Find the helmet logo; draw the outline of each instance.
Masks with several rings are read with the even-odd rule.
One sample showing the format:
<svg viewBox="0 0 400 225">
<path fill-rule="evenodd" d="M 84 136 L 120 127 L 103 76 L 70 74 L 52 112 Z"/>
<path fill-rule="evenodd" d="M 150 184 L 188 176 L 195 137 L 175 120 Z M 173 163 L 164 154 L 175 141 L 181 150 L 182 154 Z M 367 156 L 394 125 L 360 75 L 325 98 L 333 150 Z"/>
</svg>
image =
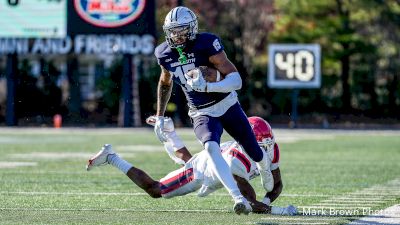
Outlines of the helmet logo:
<svg viewBox="0 0 400 225">
<path fill-rule="evenodd" d="M 122 26 L 132 22 L 138 18 L 142 14 L 145 7 L 146 0 L 74 0 L 74 6 L 78 14 L 82 19 L 91 24 L 95 26 L 111 28 Z"/>
</svg>

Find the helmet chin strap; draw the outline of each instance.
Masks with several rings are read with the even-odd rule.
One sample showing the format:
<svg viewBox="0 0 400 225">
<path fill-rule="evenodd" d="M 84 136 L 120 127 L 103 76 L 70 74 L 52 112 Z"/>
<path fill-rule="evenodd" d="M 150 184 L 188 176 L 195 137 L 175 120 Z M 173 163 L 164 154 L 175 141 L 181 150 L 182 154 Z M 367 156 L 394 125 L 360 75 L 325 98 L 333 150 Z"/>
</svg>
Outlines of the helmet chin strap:
<svg viewBox="0 0 400 225">
<path fill-rule="evenodd" d="M 178 47 L 176 48 L 179 54 L 179 58 L 178 59 L 181 64 L 186 64 L 187 62 L 187 58 L 184 54 L 183 49 L 182 47 Z"/>
</svg>

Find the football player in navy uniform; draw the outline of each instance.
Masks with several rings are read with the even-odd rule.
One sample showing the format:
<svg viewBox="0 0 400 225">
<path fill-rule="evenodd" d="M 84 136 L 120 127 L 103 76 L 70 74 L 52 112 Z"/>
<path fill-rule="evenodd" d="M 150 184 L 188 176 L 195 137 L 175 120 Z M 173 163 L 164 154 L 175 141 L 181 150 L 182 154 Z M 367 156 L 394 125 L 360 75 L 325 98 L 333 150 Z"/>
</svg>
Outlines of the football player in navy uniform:
<svg viewBox="0 0 400 225">
<path fill-rule="evenodd" d="M 167 138 L 163 131 L 164 117 L 166 106 L 170 98 L 173 82 L 181 86 L 188 102 L 189 109 L 188 113 L 192 120 L 195 134 L 198 140 L 202 143 L 210 158 L 211 164 L 221 182 L 235 201 L 234 211 L 239 214 L 243 213 L 247 214 L 251 209 L 250 205 L 240 192 L 227 164 L 222 157 L 220 149 L 220 139 L 224 129 L 239 143 L 243 146 L 246 152 L 256 164 L 260 172 L 263 187 L 268 191 L 272 191 L 274 184 L 273 178 L 270 168 L 271 162 L 258 145 L 247 118 L 238 101 L 236 90 L 240 89 L 242 85 L 241 77 L 233 63 L 227 57 L 219 37 L 211 33 L 199 33 L 197 17 L 191 10 L 185 7 L 175 7 L 167 15 L 163 25 L 166 41 L 160 44 L 155 50 L 155 55 L 161 68 L 161 73 L 158 85 L 157 96 L 157 118 L 154 131 L 161 142 L 166 142 Z M 195 69 L 200 66 L 206 66 L 214 68 L 220 73 L 221 80 L 217 82 L 207 82 L 201 74 L 201 70 Z M 199 75 L 194 77 L 187 74 L 190 70 L 196 70 Z"/>
</svg>

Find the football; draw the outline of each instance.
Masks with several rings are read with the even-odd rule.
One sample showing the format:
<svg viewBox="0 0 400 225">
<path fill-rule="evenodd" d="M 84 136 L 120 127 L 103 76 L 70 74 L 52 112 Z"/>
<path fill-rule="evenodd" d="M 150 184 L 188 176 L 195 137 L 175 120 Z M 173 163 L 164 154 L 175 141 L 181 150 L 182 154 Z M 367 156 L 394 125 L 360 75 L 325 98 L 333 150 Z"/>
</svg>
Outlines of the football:
<svg viewBox="0 0 400 225">
<path fill-rule="evenodd" d="M 196 78 L 198 75 L 198 71 L 199 69 L 202 74 L 203 78 L 208 82 L 216 82 L 222 80 L 222 76 L 219 75 L 219 71 L 218 73 L 217 70 L 211 67 L 204 66 L 200 66 L 190 71 L 186 73 L 186 75 L 192 78 Z"/>
</svg>

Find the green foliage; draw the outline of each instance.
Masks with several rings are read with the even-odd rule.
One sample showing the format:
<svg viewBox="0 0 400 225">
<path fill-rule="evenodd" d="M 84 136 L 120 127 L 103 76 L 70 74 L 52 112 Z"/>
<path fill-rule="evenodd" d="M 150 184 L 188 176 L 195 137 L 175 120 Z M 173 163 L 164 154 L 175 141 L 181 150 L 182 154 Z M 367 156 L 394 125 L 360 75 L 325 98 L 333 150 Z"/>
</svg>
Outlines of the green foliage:
<svg viewBox="0 0 400 225">
<path fill-rule="evenodd" d="M 101 91 L 102 95 L 99 101 L 102 106 L 108 108 L 113 115 L 117 115 L 118 113 L 122 87 L 122 69 L 123 67 L 121 58 L 117 57 L 113 62 L 112 65 L 105 74 L 105 76 L 99 78 L 96 83 L 97 89 Z"/>
<path fill-rule="evenodd" d="M 57 85 L 57 80 L 59 77 L 60 73 L 51 61 L 43 61 L 41 70 L 38 76 L 33 75 L 31 71 L 32 66 L 29 60 L 23 58 L 18 65 L 18 73 L 15 77 L 16 92 L 15 95 L 15 114 L 21 125 L 27 125 L 33 122 L 34 123 L 44 124 L 52 123 L 51 119 L 53 115 L 62 113 L 63 109 L 62 102 L 62 94 L 60 89 Z M 35 117 L 34 121 L 30 120 Z"/>
<path fill-rule="evenodd" d="M 389 73 L 389 78 L 400 76 L 395 71 L 400 69 L 399 64 L 395 62 L 400 56 L 399 32 L 400 4 L 396 1 L 364 1 L 360 0 L 354 1 L 343 0 L 333 1 L 312 1 L 301 0 L 297 1 L 276 1 L 276 6 L 278 13 L 274 31 L 270 33 L 270 42 L 287 43 L 320 43 L 322 50 L 322 87 L 320 91 L 321 99 L 318 106 L 314 104 L 319 95 L 313 95 L 305 98 L 315 98 L 303 101 L 303 107 L 312 111 L 329 108 L 337 110 L 346 110 L 347 107 L 351 107 L 354 113 L 375 116 L 390 116 L 390 114 L 382 115 L 382 111 L 378 112 L 376 108 L 380 107 L 386 96 L 376 91 L 377 85 L 376 80 L 388 80 L 388 76 L 382 76 Z M 393 87 L 389 90 L 394 98 L 399 99 L 394 93 L 400 93 L 399 87 Z M 351 106 L 344 105 L 350 99 Z M 400 104 L 396 103 L 393 108 L 399 108 Z M 347 71 L 342 69 L 348 67 Z M 349 96 L 344 95 L 349 92 Z M 348 73 L 349 77 L 344 75 Z"/>
</svg>

